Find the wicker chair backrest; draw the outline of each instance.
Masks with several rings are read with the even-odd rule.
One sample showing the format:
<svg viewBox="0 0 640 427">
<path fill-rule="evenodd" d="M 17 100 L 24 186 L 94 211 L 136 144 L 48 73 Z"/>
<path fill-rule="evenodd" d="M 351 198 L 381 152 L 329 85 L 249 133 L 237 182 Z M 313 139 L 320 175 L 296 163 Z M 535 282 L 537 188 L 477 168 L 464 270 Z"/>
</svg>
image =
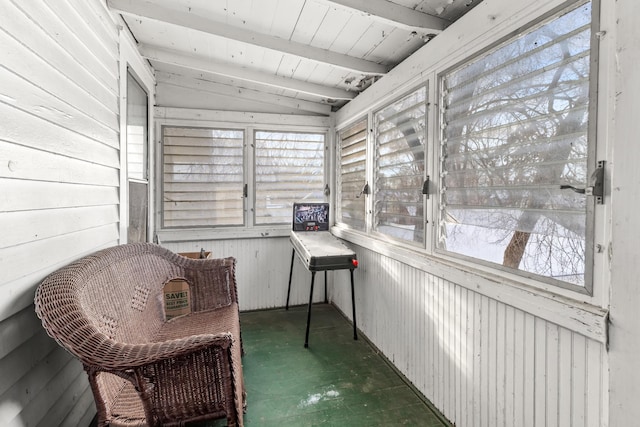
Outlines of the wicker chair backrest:
<svg viewBox="0 0 640 427">
<path fill-rule="evenodd" d="M 99 336 L 122 343 L 139 344 L 150 342 L 165 320 L 164 312 L 163 287 L 168 280 L 181 277 L 191 283 L 204 273 L 188 266 L 199 261 L 179 256 L 158 245 L 142 243 L 116 246 L 102 250 L 79 260 L 53 273 L 44 280 L 38 288 L 36 298 L 36 309 L 50 335 L 83 361 L 85 355 L 74 351 L 77 344 L 84 343 Z M 219 306 L 228 305 L 232 302 L 227 294 L 224 298 L 214 295 Z M 216 280 L 223 274 L 228 279 L 228 268 L 218 268 Z M 198 302 L 193 308 L 198 310 Z M 200 293 L 204 290 L 193 290 Z"/>
</svg>

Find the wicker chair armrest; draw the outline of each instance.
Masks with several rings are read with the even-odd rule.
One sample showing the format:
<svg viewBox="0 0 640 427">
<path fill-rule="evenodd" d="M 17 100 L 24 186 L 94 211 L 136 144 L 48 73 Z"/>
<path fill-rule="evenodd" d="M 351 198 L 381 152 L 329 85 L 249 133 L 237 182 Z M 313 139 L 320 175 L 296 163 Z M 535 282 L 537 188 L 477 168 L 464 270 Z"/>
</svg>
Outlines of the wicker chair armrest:
<svg viewBox="0 0 640 427">
<path fill-rule="evenodd" d="M 164 360 L 182 356 L 213 346 L 218 346 L 225 349 L 230 347 L 234 339 L 230 332 L 223 333 L 194 335 L 178 339 L 142 344 L 132 344 L 120 343 L 105 337 L 101 339 L 94 339 L 85 343 L 82 347 L 77 349 L 76 354 L 80 357 L 84 364 L 103 371 L 120 371 L 134 369 Z"/>
</svg>

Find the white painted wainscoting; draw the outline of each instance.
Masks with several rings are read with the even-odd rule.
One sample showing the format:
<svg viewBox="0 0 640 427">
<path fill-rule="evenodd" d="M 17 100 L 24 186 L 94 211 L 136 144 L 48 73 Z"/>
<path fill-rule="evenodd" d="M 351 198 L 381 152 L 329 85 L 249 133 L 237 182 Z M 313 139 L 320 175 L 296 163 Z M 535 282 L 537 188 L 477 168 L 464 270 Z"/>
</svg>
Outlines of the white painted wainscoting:
<svg viewBox="0 0 640 427">
<path fill-rule="evenodd" d="M 355 275 L 357 325 L 394 365 L 457 427 L 603 426 L 605 404 L 603 400 L 605 347 L 602 343 L 514 307 L 360 246 L 351 245 L 358 255 L 359 265 Z M 329 299 L 351 318 L 351 298 L 348 278 L 335 275 Z"/>
<path fill-rule="evenodd" d="M 182 242 L 170 242 L 162 243 L 163 246 L 175 252 L 198 252 L 202 247 L 207 251 L 211 251 L 214 258 L 219 258 L 233 256 L 237 259 L 236 272 L 240 309 L 243 311 L 284 307 L 286 303 L 288 281 L 291 262 L 292 246 L 288 237 L 252 238 Z M 294 263 L 290 301 L 290 305 L 308 304 L 311 275 L 296 257 Z M 314 302 L 322 302 L 324 298 L 324 274 L 316 274 L 314 290 Z M 302 324 L 301 330 L 302 338 L 304 331 Z"/>
<path fill-rule="evenodd" d="M 349 244 L 358 254 L 359 266 L 355 273 L 357 325 L 370 341 L 457 427 L 602 426 L 606 411 L 603 388 L 606 380 L 605 346 L 597 336 L 593 339 L 514 307 L 360 246 Z M 273 237 L 185 242 L 169 242 L 162 245 L 176 252 L 212 251 L 214 257 L 234 256 L 237 260 L 237 275 L 241 310 L 266 309 L 285 306 L 292 245 L 287 237 Z M 329 272 L 329 300 L 351 319 L 351 296 L 348 272 Z M 291 304 L 307 304 L 311 275 L 296 258 L 294 265 Z M 317 274 L 314 301 L 319 303 L 324 297 L 324 274 Z"/>
</svg>

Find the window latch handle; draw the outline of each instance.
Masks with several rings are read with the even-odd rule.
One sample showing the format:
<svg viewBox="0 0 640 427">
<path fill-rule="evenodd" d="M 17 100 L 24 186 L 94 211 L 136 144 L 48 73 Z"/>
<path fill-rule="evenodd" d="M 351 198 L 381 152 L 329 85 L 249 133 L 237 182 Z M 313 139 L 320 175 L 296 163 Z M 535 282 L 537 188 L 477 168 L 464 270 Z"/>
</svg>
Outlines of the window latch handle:
<svg viewBox="0 0 640 427">
<path fill-rule="evenodd" d="M 596 204 L 603 204 L 604 188 L 604 175 L 605 161 L 598 161 L 596 168 L 590 177 L 590 186 L 586 188 L 586 194 L 590 195 L 595 197 Z"/>
<path fill-rule="evenodd" d="M 560 185 L 560 189 L 564 190 L 565 189 L 570 189 L 577 193 L 581 194 L 585 194 L 586 193 L 586 189 L 582 188 L 580 188 L 570 185 Z"/>
<path fill-rule="evenodd" d="M 430 176 L 427 175 L 426 179 L 423 184 L 422 193 L 424 196 L 425 194 L 427 199 L 428 199 L 430 194 Z"/>
<path fill-rule="evenodd" d="M 594 196 L 597 204 L 603 204 L 604 188 L 604 173 L 605 161 L 598 161 L 597 166 L 593 173 L 591 175 L 589 184 L 591 185 L 584 188 L 578 188 L 571 185 L 561 185 L 559 189 L 570 189 L 577 193 L 581 194 L 585 194 L 589 196 Z"/>
<path fill-rule="evenodd" d="M 363 194 L 365 195 L 369 195 L 370 193 L 369 184 L 367 183 L 365 183 L 361 190 L 356 196 L 356 198 L 360 198 Z"/>
<path fill-rule="evenodd" d="M 243 196 L 244 198 L 248 197 L 248 184 L 244 184 L 243 191 Z"/>
</svg>

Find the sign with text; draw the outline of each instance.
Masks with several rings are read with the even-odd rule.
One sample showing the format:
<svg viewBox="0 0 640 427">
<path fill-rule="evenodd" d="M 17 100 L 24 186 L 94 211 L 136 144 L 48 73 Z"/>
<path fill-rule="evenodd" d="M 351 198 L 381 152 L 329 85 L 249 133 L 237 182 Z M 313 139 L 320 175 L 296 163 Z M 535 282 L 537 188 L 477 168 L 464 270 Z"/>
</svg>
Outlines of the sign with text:
<svg viewBox="0 0 640 427">
<path fill-rule="evenodd" d="M 166 320 L 191 313 L 190 287 L 187 281 L 183 279 L 172 279 L 165 284 L 164 289 L 165 316 Z"/>
</svg>

